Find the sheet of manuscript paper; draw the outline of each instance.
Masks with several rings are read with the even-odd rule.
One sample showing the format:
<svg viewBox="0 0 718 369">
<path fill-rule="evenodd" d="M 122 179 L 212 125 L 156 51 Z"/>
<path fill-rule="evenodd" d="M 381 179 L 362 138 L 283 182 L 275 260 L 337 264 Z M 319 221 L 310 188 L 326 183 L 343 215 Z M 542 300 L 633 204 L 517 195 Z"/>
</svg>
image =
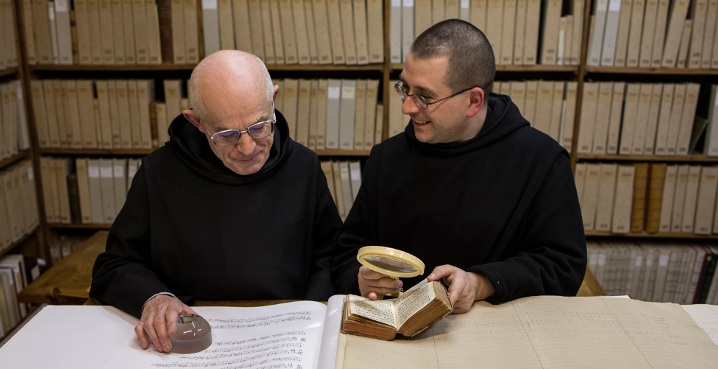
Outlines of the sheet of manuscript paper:
<svg viewBox="0 0 718 369">
<path fill-rule="evenodd" d="M 706 331 L 716 345 L 718 345 L 718 305 L 700 304 L 693 304 L 691 305 L 682 305 L 682 306 L 700 327 Z"/>
<path fill-rule="evenodd" d="M 484 302 L 476 303 L 468 313 L 451 315 L 438 322 L 425 332 L 411 339 L 398 338 L 394 341 L 383 341 L 356 336 L 339 334 L 336 369 L 371 368 L 498 368 L 631 368 L 714 368 L 718 360 L 718 347 L 678 304 L 666 303 L 651 303 L 628 299 L 593 297 L 578 298 L 572 297 L 541 296 L 520 299 L 512 302 L 494 306 Z"/>
<path fill-rule="evenodd" d="M 3 368 L 198 368 L 204 367 L 223 368 L 290 367 L 298 369 L 331 368 L 334 362 L 343 295 L 331 297 L 328 306 L 318 302 L 305 301 L 258 307 L 194 307 L 195 311 L 206 319 L 211 325 L 213 342 L 210 347 L 196 354 L 159 353 L 152 348 L 145 350 L 140 349 L 133 329 L 139 320 L 109 306 L 46 306 L 24 325 L 21 330 L 0 348 L 0 362 Z"/>
</svg>

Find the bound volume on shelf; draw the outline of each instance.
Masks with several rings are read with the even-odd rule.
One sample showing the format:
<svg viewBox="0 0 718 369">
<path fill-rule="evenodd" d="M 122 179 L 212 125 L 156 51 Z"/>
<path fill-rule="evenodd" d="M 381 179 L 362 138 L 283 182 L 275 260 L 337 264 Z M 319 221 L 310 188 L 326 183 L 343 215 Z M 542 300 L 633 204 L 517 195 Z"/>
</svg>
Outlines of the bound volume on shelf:
<svg viewBox="0 0 718 369">
<path fill-rule="evenodd" d="M 387 340 L 393 340 L 397 334 L 407 337 L 412 337 L 422 332 L 434 323 L 445 317 L 453 311 L 453 307 L 449 298 L 447 289 L 441 281 L 430 281 L 425 280 L 394 299 L 390 300 L 371 300 L 367 298 L 350 294 L 345 297 L 342 318 L 341 332 L 351 334 Z"/>
</svg>

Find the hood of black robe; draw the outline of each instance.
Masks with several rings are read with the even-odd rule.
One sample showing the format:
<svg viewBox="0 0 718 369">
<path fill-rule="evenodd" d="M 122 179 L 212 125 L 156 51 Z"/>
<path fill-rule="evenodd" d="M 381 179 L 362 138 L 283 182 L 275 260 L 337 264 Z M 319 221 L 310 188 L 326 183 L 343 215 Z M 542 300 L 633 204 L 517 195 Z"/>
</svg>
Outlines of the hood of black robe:
<svg viewBox="0 0 718 369">
<path fill-rule="evenodd" d="M 428 154 L 443 156 L 450 156 L 459 155 L 483 147 L 491 145 L 496 142 L 518 130 L 530 126 L 530 124 L 521 114 L 518 108 L 511 100 L 509 96 L 505 95 L 490 93 L 488 100 L 488 110 L 485 122 L 481 130 L 477 136 L 472 139 L 460 142 L 444 143 L 427 143 L 421 142 L 416 138 L 413 123 L 410 121 L 404 132 L 409 142 L 419 150 Z"/>
<path fill-rule="evenodd" d="M 182 162 L 199 175 L 213 181 L 231 185 L 237 185 L 259 181 L 269 176 L 277 170 L 286 162 L 292 148 L 288 125 L 282 114 L 275 108 L 276 120 L 273 134 L 274 139 L 268 160 L 258 172 L 250 175 L 240 175 L 227 168 L 211 149 L 209 139 L 181 114 L 174 119 L 169 128 L 170 141 L 166 144 L 174 153 L 183 158 Z"/>
</svg>

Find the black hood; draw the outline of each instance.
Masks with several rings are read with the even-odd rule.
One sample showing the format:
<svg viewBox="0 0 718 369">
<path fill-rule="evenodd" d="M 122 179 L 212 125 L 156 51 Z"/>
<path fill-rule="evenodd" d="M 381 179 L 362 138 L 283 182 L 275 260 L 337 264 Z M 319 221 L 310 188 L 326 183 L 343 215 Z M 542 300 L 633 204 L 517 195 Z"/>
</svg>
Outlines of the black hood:
<svg viewBox="0 0 718 369">
<path fill-rule="evenodd" d="M 421 151 L 435 155 L 446 156 L 460 155 L 466 152 L 491 145 L 519 129 L 530 126 L 530 124 L 526 119 L 522 117 L 518 108 L 511 100 L 509 96 L 500 94 L 490 93 L 488 101 L 488 108 L 486 120 L 479 134 L 474 138 L 466 141 L 447 143 L 438 143 L 434 144 L 421 142 L 416 139 L 413 125 L 411 120 L 405 129 L 405 134 L 410 143 L 416 147 Z"/>
<path fill-rule="evenodd" d="M 279 111 L 275 109 L 276 121 L 274 132 L 274 139 L 269 158 L 262 168 L 256 173 L 249 175 L 240 175 L 228 169 L 214 153 L 206 136 L 201 132 L 181 114 L 175 118 L 168 129 L 170 141 L 165 144 L 174 154 L 180 157 L 182 162 L 199 175 L 212 181 L 232 185 L 236 185 L 256 182 L 270 175 L 283 165 L 290 153 L 292 148 L 288 125 L 284 117 Z"/>
</svg>

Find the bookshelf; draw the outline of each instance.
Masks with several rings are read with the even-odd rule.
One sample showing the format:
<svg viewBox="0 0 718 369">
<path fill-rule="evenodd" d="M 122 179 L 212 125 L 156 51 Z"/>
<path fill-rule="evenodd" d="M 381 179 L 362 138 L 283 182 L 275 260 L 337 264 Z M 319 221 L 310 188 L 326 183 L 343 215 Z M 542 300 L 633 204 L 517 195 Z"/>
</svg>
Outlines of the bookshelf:
<svg viewBox="0 0 718 369">
<path fill-rule="evenodd" d="M 33 109 L 39 102 L 33 94 L 33 83 L 49 81 L 104 81 L 153 80 L 152 108 L 165 103 L 164 80 L 187 80 L 196 62 L 209 51 L 225 48 L 249 49 L 264 59 L 271 74 L 277 81 L 305 79 L 314 80 L 342 79 L 379 81 L 375 128 L 381 129 L 375 143 L 402 130 L 408 118 L 402 116 L 391 86 L 403 69 L 403 57 L 409 42 L 425 28 L 443 18 L 464 18 L 486 31 L 496 50 L 497 67 L 495 91 L 510 95 L 533 124 L 556 138 L 571 154 L 572 165 L 609 163 L 626 166 L 642 163 L 713 166 L 718 162 L 718 157 L 689 152 L 680 155 L 626 154 L 579 150 L 579 144 L 587 122 L 596 119 L 596 108 L 591 116 L 584 99 L 592 83 L 681 84 L 696 83 L 702 86 L 718 83 L 718 64 L 708 57 L 708 63 L 691 64 L 691 56 L 697 51 L 681 40 L 691 40 L 692 30 L 685 30 L 700 16 L 686 11 L 676 55 L 684 55 L 682 67 L 669 67 L 654 47 L 660 63 L 641 64 L 641 49 L 635 50 L 630 46 L 649 43 L 629 32 L 632 16 L 622 16 L 620 4 L 641 4 L 642 9 L 654 9 L 658 20 L 659 8 L 671 4 L 666 0 L 647 2 L 624 0 L 618 4 L 610 0 L 463 0 L 429 1 L 327 0 L 74 0 L 15 0 L 14 5 L 19 62 L 17 67 L 0 69 L 0 81 L 20 80 L 23 88 L 30 144 L 22 157 L 32 160 L 40 221 L 36 231 L 39 246 L 27 252 L 50 259 L 50 244 L 68 234 L 70 238 L 109 228 L 110 222 L 60 222 L 48 220 L 48 207 L 43 185 L 50 180 L 41 170 L 41 158 L 139 159 L 160 145 L 156 118 L 150 123 L 153 142 L 150 147 L 89 147 L 44 143 L 40 112 Z M 716 243 L 718 234 L 698 235 L 688 232 L 649 232 L 642 230 L 623 232 L 587 229 L 588 240 L 615 241 L 651 239 L 681 244 L 695 242 Z M 135 29 L 103 18 L 111 7 L 144 8 L 144 20 Z M 323 161 L 364 161 L 370 149 L 337 149 L 313 147 Z M 61 13 L 62 28 L 55 24 L 55 36 L 35 19 L 49 5 L 62 13 L 67 7 L 68 17 Z M 105 28 L 121 29 L 131 33 L 140 28 L 147 37 L 134 37 L 134 45 L 122 38 L 102 39 Z M 601 44 L 590 30 L 604 9 Z M 590 57 L 605 50 L 613 50 L 613 58 L 599 58 L 597 65 Z M 345 52 L 349 45 L 366 47 L 366 54 Z M 718 28 L 708 15 L 701 25 L 706 30 Z M 667 34 L 671 22 L 666 22 L 664 32 L 655 22 L 653 34 Z M 717 6 L 714 0 L 703 0 L 709 15 Z M 366 38 L 343 39 L 351 31 L 366 34 Z M 291 18 L 304 20 L 276 24 L 271 20 Z M 2 169 L 21 159 L 0 160 Z M 179 39 L 172 36 L 178 30 L 192 30 Z M 359 21 L 350 14 L 366 14 L 365 21 Z M 353 30 L 341 22 L 355 19 Z M 55 37 L 57 49 L 53 55 L 51 37 Z M 127 57 L 134 46 L 134 64 Z M 618 22 L 610 12 L 619 9 Z M 703 36 L 701 45 L 712 45 Z M 189 12 L 171 13 L 181 7 Z M 98 17 L 86 17 L 94 9 Z M 333 16 L 319 17 L 322 11 Z M 157 29 L 151 32 L 154 17 Z M 179 112 L 166 112 L 170 118 Z"/>
<path fill-rule="evenodd" d="M 583 68 L 584 89 L 591 83 L 621 85 L 625 94 L 624 105 L 617 114 L 622 124 L 614 143 L 596 147 L 595 137 L 606 138 L 605 134 L 596 134 L 600 119 L 577 122 L 578 133 L 590 131 L 594 140 L 590 148 L 578 149 L 573 152 L 578 184 L 582 165 L 599 165 L 616 164 L 620 167 L 632 167 L 636 173 L 630 204 L 624 204 L 631 218 L 630 227 L 617 232 L 588 227 L 586 233 L 589 244 L 589 265 L 609 294 L 626 294 L 639 299 L 688 303 L 716 303 L 713 290 L 716 286 L 710 260 L 715 258 L 716 234 L 711 226 L 715 220 L 715 188 L 710 186 L 717 158 L 708 150 L 711 137 L 699 129 L 705 121 L 710 121 L 711 87 L 718 82 L 715 25 L 718 3 L 709 1 L 624 0 L 619 2 L 597 0 L 592 6 L 592 19 L 597 25 L 599 17 L 605 17 L 605 25 L 613 24 L 618 33 L 604 29 L 604 43 L 600 42 L 600 32 L 590 31 L 587 41 L 588 50 Z M 672 176 L 666 169 L 684 167 L 681 182 L 675 169 Z M 697 101 L 687 108 L 691 87 Z M 626 123 L 636 122 L 632 132 L 625 131 Z M 623 138 L 633 139 L 633 144 L 620 146 Z M 645 139 L 643 146 L 635 143 Z M 634 32 L 633 28 L 641 28 L 641 32 Z M 632 113 L 635 119 L 626 119 Z"/>
<path fill-rule="evenodd" d="M 12 253 L 18 253 L 37 258 L 46 256 L 39 225 L 38 206 L 33 197 L 36 189 L 34 166 L 35 154 L 31 144 L 33 132 L 28 132 L 26 107 L 23 97 L 23 76 L 24 66 L 21 58 L 22 52 L 17 30 L 20 25 L 15 15 L 17 3 L 3 0 L 0 4 L 0 19 L 2 19 L 0 44 L 5 52 L 0 61 L 0 112 L 0 129 L 3 133 L 0 142 L 0 175 L 3 188 L 0 201 L 0 215 L 3 219 L 0 231 L 0 256 Z"/>
<path fill-rule="evenodd" d="M 31 268 L 29 264 L 46 255 L 39 221 L 38 204 L 35 198 L 37 181 L 34 166 L 35 155 L 31 143 L 31 134 L 27 128 L 27 113 L 23 90 L 21 50 L 16 31 L 18 26 L 15 15 L 15 3 L 10 1 L 0 1 L 0 46 L 5 51 L 0 58 L 0 200 L 0 290 L 3 294 L 0 305 L 0 337 L 4 336 L 27 316 L 27 306 L 18 302 L 13 294 L 24 281 L 24 270 L 19 267 L 28 260 L 28 271 Z"/>
</svg>

